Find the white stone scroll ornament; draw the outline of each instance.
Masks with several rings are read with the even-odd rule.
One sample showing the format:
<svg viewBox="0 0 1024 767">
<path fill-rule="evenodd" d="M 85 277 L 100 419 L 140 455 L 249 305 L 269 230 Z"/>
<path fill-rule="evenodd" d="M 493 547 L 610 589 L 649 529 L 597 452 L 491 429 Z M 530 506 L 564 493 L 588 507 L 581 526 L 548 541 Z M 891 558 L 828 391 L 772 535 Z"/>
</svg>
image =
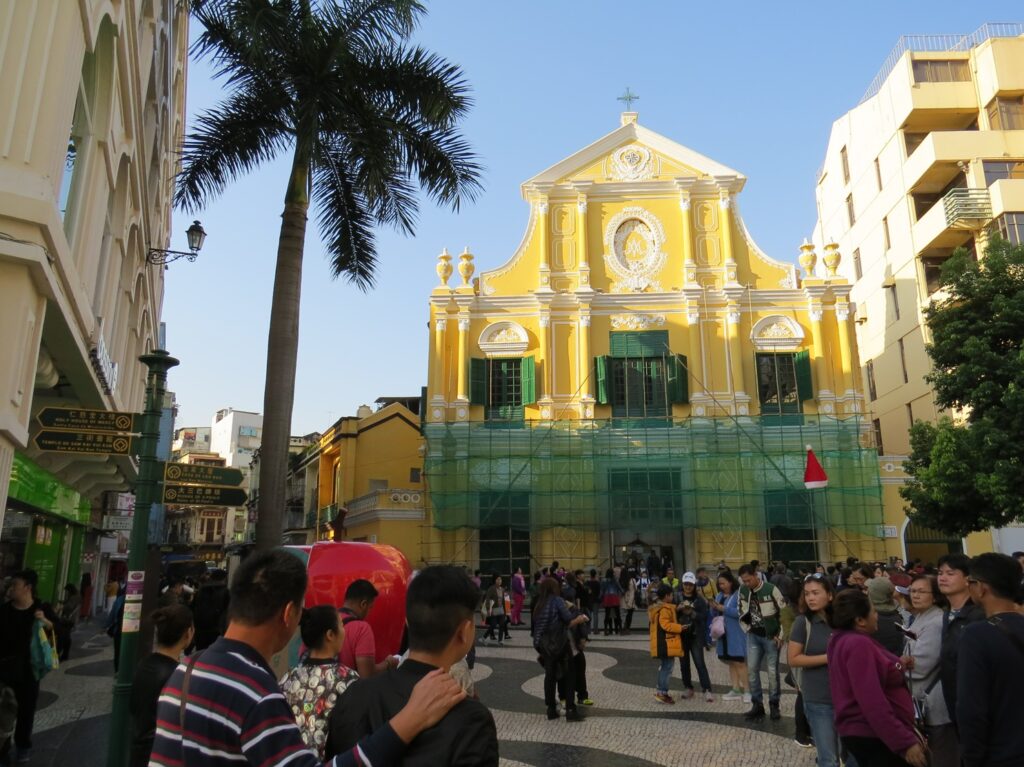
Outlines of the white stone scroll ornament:
<svg viewBox="0 0 1024 767">
<path fill-rule="evenodd" d="M 648 179 L 654 175 L 652 154 L 649 149 L 635 144 L 631 144 L 616 150 L 611 156 L 611 174 L 614 179 L 624 181 L 632 181 Z"/>
<path fill-rule="evenodd" d="M 664 266 L 666 258 L 663 248 L 665 240 L 664 228 L 659 220 L 644 208 L 633 206 L 624 209 L 610 219 L 605 229 L 604 246 L 604 262 L 613 279 L 612 291 L 618 293 L 652 291 L 662 291 L 661 286 L 655 278 Z"/>
</svg>

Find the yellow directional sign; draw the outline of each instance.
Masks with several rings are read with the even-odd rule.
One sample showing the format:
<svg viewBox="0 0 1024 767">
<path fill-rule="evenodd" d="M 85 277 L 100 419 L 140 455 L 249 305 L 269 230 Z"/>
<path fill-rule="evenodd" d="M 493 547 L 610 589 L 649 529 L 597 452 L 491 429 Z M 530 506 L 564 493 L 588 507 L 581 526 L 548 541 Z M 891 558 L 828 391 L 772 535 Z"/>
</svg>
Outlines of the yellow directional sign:
<svg viewBox="0 0 1024 767">
<path fill-rule="evenodd" d="M 46 407 L 37 414 L 36 419 L 44 429 L 57 429 L 77 431 L 108 432 L 123 432 L 136 433 L 141 430 L 142 414 L 91 409 L 76 408 Z"/>
<path fill-rule="evenodd" d="M 137 440 L 129 435 L 99 432 L 79 432 L 52 430 L 42 430 L 33 438 L 36 446 L 39 450 L 63 452 L 116 455 L 132 455 L 138 452 Z"/>
</svg>

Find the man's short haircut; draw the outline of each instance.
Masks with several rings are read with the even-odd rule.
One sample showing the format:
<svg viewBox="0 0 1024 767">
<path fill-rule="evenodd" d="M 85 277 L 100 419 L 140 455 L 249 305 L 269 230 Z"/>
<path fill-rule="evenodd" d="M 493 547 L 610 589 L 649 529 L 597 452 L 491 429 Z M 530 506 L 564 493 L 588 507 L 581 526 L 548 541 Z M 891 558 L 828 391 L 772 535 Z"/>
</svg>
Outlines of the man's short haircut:
<svg viewBox="0 0 1024 767">
<path fill-rule="evenodd" d="M 448 645 L 461 623 L 472 618 L 481 597 L 480 589 L 458 568 L 444 565 L 426 567 L 409 585 L 406 598 L 406 617 L 408 629 L 408 642 L 410 650 L 432 653 L 440 652 Z"/>
<path fill-rule="evenodd" d="M 371 582 L 365 579 L 357 579 L 350 584 L 346 590 L 344 601 L 358 603 L 364 601 L 372 601 L 377 598 L 378 592 Z"/>
<path fill-rule="evenodd" d="M 741 577 L 745 575 L 755 575 L 756 571 L 755 566 L 751 564 L 745 564 L 740 566 L 738 570 L 738 575 Z"/>
<path fill-rule="evenodd" d="M 289 604 L 302 605 L 307 585 L 307 574 L 303 562 L 294 555 L 282 549 L 253 553 L 243 561 L 235 575 L 230 591 L 229 619 L 253 626 L 258 626 L 267 623 L 280 613 Z"/>
<path fill-rule="evenodd" d="M 972 578 L 985 583 L 999 597 L 1003 599 L 1014 600 L 1018 597 L 1021 581 L 1021 565 L 1015 558 L 999 553 L 990 552 L 976 556 L 970 562 L 970 571 Z"/>
<path fill-rule="evenodd" d="M 950 553 L 939 558 L 937 568 L 941 568 L 945 564 L 949 569 L 960 570 L 965 576 L 971 574 L 971 560 L 967 555 L 959 553 Z"/>
<path fill-rule="evenodd" d="M 20 580 L 34 590 L 38 583 L 38 575 L 36 571 L 32 569 L 24 569 L 14 573 L 11 578 Z"/>
<path fill-rule="evenodd" d="M 1024 557 L 1024 551 L 1014 551 L 1011 556 L 1015 559 L 1019 559 L 1023 557 Z"/>
<path fill-rule="evenodd" d="M 659 599 L 664 599 L 669 596 L 673 593 L 672 587 L 668 584 L 662 584 L 657 587 L 656 594 Z"/>
</svg>

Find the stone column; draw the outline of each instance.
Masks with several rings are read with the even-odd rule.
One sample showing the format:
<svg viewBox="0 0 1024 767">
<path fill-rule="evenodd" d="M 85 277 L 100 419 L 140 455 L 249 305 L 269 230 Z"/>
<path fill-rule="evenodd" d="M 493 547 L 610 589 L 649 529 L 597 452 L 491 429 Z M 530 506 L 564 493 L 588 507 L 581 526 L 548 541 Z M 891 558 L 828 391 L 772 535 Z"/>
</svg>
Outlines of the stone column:
<svg viewBox="0 0 1024 767">
<path fill-rule="evenodd" d="M 458 356 L 457 379 L 457 400 L 464 402 L 468 401 L 468 386 L 469 342 L 470 318 L 466 315 L 460 314 L 458 321 Z"/>
<path fill-rule="evenodd" d="M 579 194 L 577 200 L 577 247 L 579 251 L 579 283 L 576 289 L 587 291 L 591 290 L 590 281 L 590 270 L 588 248 L 587 225 L 587 198 L 585 194 Z"/>
<path fill-rule="evenodd" d="M 687 315 L 688 326 L 689 353 L 687 357 L 687 365 L 691 383 L 689 389 L 691 397 L 695 394 L 705 395 L 705 384 L 702 366 L 702 336 L 700 324 L 700 312 L 698 307 L 694 304 L 689 307 Z"/>
<path fill-rule="evenodd" d="M 579 357 L 577 367 L 577 388 L 580 401 L 592 399 L 591 392 L 592 387 L 590 380 L 592 364 L 591 355 L 590 335 L 591 317 L 588 307 L 581 306 L 579 318 Z"/>
<path fill-rule="evenodd" d="M 435 318 L 434 327 L 433 379 L 432 383 L 433 395 L 432 400 L 439 402 L 447 401 L 448 394 L 446 390 L 444 377 L 445 373 L 445 335 L 447 322 L 446 318 Z"/>
<path fill-rule="evenodd" d="M 550 400 L 551 385 L 550 376 L 551 367 L 550 360 L 550 317 L 549 308 L 544 306 L 539 317 L 539 351 L 536 370 L 537 398 L 538 402 L 542 404 Z M 544 408 L 542 406 L 541 410 L 543 415 Z"/>
<path fill-rule="evenodd" d="M 539 285 L 538 290 L 544 292 L 550 291 L 550 274 L 549 229 L 548 202 L 545 198 L 537 202 L 537 217 L 538 239 L 540 255 L 539 268 Z"/>
<path fill-rule="evenodd" d="M 809 317 L 811 326 L 815 372 L 817 379 L 817 395 L 819 400 L 832 394 L 828 387 L 829 378 L 827 360 L 824 353 L 824 338 L 822 326 L 822 315 L 823 309 L 819 296 L 817 300 L 813 299 L 809 301 Z"/>
<path fill-rule="evenodd" d="M 733 397 L 745 396 L 743 371 L 744 371 L 742 346 L 740 336 L 740 323 L 741 315 L 738 303 L 730 299 L 727 306 L 727 332 Z"/>
<path fill-rule="evenodd" d="M 846 295 L 837 295 L 835 308 L 840 356 L 841 379 L 837 387 L 837 395 L 856 390 L 853 383 L 853 360 L 851 338 L 849 302 Z"/>
</svg>

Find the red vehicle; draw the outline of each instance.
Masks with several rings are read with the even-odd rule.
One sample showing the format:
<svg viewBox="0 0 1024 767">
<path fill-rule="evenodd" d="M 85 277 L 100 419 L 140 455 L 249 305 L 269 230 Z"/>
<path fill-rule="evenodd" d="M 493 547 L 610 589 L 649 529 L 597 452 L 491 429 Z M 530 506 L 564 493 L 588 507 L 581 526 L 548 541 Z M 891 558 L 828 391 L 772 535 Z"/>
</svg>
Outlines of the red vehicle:
<svg viewBox="0 0 1024 767">
<path fill-rule="evenodd" d="M 388 655 L 399 652 L 405 624 L 405 606 L 406 592 L 412 569 L 403 554 L 392 546 L 355 542 L 318 542 L 313 545 L 284 547 L 306 562 L 309 579 L 305 602 L 306 607 L 328 604 L 337 607 L 342 606 L 346 589 L 354 581 L 361 578 L 371 581 L 379 593 L 366 621 L 373 627 L 378 662 Z M 298 663 L 299 640 L 297 635 L 289 646 L 289 663 L 292 667 Z"/>
</svg>

